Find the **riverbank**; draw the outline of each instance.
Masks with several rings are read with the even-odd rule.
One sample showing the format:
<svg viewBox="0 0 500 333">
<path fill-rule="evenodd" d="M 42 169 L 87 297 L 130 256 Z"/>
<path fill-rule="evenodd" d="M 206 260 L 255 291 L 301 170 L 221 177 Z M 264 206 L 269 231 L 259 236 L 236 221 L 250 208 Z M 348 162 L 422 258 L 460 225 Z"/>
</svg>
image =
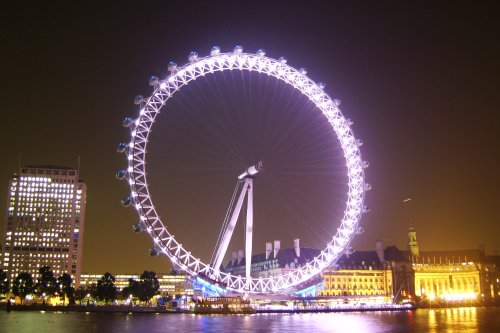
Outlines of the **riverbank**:
<svg viewBox="0 0 500 333">
<path fill-rule="evenodd" d="M 77 312 L 100 313 L 164 313 L 169 314 L 190 313 L 194 312 L 180 308 L 168 309 L 162 306 L 137 306 L 115 305 L 77 305 L 55 306 L 44 304 L 32 304 L 28 305 L 10 305 L 10 311 L 36 311 L 59 312 Z M 412 306 L 401 306 L 396 305 L 392 306 L 366 307 L 359 306 L 351 307 L 327 308 L 290 309 L 257 309 L 255 313 L 316 313 L 339 312 L 353 312 L 386 311 L 404 311 L 414 309 Z M 7 307 L 4 302 L 0 306 L 0 310 L 7 311 Z"/>
<path fill-rule="evenodd" d="M 178 308 L 168 309 L 162 306 L 137 306 L 115 305 L 79 305 L 53 306 L 45 304 L 18 305 L 12 304 L 9 311 L 28 311 L 51 312 L 72 312 L 95 313 L 143 313 L 166 314 L 191 314 L 194 312 L 187 310 Z M 415 310 L 421 308 L 408 305 L 403 306 L 399 305 L 393 305 L 391 306 L 363 306 L 324 308 L 288 309 L 257 309 L 255 313 L 266 314 L 319 313 L 364 312 L 383 312 L 400 311 Z M 443 306 L 441 307 L 434 307 L 430 309 L 457 308 L 460 306 Z M 0 311 L 7 311 L 6 303 L 0 303 Z M 481 305 L 471 307 L 498 307 L 498 305 L 491 305 L 487 306 Z M 459 307 L 469 307 L 471 306 L 463 305 Z"/>
<path fill-rule="evenodd" d="M 259 309 L 255 311 L 258 313 L 321 313 L 344 312 L 365 312 L 388 311 L 404 311 L 417 309 L 413 306 L 401 306 L 395 305 L 393 306 L 387 306 L 365 307 L 360 306 L 350 307 L 326 308 L 297 309 Z"/>
<path fill-rule="evenodd" d="M 97 306 L 93 305 L 68 305 L 64 306 L 60 305 L 53 306 L 45 304 L 38 304 L 22 305 L 14 304 L 10 306 L 10 311 L 39 311 L 62 312 L 80 312 L 103 313 L 188 313 L 188 311 L 179 309 L 167 309 L 163 306 L 138 306 L 116 305 L 101 305 Z M 6 303 L 1 303 L 0 309 L 7 312 L 7 307 Z"/>
</svg>

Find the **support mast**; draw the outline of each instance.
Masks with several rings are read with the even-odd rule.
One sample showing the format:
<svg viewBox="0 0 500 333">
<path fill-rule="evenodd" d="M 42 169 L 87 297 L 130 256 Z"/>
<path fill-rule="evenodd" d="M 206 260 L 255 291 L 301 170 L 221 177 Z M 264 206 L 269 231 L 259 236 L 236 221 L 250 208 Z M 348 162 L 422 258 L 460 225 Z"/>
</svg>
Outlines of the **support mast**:
<svg viewBox="0 0 500 333">
<path fill-rule="evenodd" d="M 245 172 L 238 176 L 238 182 L 244 182 L 242 189 L 226 229 L 219 245 L 216 250 L 216 254 L 213 263 L 214 270 L 219 271 L 235 227 L 246 195 L 247 199 L 247 204 L 245 236 L 245 266 L 246 277 L 250 277 L 251 260 L 252 252 L 253 220 L 253 178 L 258 172 L 263 170 L 263 165 L 261 161 L 255 165 L 248 168 Z"/>
</svg>

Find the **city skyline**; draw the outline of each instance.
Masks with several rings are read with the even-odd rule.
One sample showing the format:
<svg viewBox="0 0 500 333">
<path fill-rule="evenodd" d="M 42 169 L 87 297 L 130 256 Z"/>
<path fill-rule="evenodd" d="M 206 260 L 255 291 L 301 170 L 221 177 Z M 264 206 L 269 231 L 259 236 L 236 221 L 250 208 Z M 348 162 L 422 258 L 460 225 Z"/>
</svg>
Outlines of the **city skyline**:
<svg viewBox="0 0 500 333">
<path fill-rule="evenodd" d="M 138 221 L 135 211 L 121 207 L 120 199 L 128 193 L 127 185 L 114 180 L 115 171 L 125 166 L 124 157 L 114 153 L 117 142 L 127 141 L 127 131 L 121 127 L 123 117 L 137 113 L 132 101 L 136 94 L 148 95 L 151 91 L 147 84 L 150 75 L 165 76 L 169 59 L 184 64 L 191 49 L 206 55 L 214 44 L 227 52 L 240 43 L 249 53 L 264 47 L 274 57 L 285 56 L 293 67 L 307 66 L 310 77 L 327 83 L 326 91 L 334 98 L 341 98 L 343 115 L 354 120 L 354 131 L 364 142 L 361 154 L 371 163 L 365 178 L 374 186 L 365 199 L 372 211 L 360 221 L 366 232 L 356 237 L 352 246 L 361 249 L 374 249 L 377 238 L 405 249 L 408 224 L 412 223 L 418 232 L 421 249 L 443 249 L 476 248 L 483 243 L 489 251 L 498 250 L 499 189 L 499 116 L 496 112 L 500 54 L 496 47 L 498 28 L 491 8 L 436 5 L 431 8 L 366 4 L 332 6 L 318 3 L 317 7 L 308 5 L 287 6 L 284 12 L 277 5 L 262 13 L 255 8 L 248 8 L 259 20 L 246 16 L 242 9 L 234 8 L 222 15 L 208 5 L 149 8 L 145 5 L 113 7 L 105 4 L 96 11 L 83 5 L 67 5 L 24 9 L 13 8 L 2 24 L 2 87 L 5 131 L 1 134 L 5 162 L 0 168 L 0 188 L 7 188 L 9 178 L 21 165 L 52 164 L 76 167 L 78 156 L 81 160 L 80 176 L 88 183 L 87 209 L 83 272 L 138 272 L 149 268 L 164 273 L 170 265 L 166 257 L 150 258 L 148 253 L 152 241 L 145 235 L 132 233 L 131 226 Z M 164 14 L 173 11 L 191 14 L 189 21 Z M 1 190 L 0 207 L 5 213 L 6 191 Z M 263 244 L 254 244 L 254 253 L 263 252 Z M 228 205 L 225 197 L 216 203 L 223 208 Z M 301 22 L 290 28 L 290 21 Z"/>
</svg>

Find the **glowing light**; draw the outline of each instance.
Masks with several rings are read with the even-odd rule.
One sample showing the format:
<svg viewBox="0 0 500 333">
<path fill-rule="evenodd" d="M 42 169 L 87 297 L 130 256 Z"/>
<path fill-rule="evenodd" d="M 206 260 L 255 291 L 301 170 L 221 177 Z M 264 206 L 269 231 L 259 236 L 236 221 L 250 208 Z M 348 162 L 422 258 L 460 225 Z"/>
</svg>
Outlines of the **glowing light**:
<svg viewBox="0 0 500 333">
<path fill-rule="evenodd" d="M 220 54 L 220 48 L 217 46 L 213 46 L 215 47 L 212 47 L 211 51 L 211 55 L 214 56 L 216 56 Z"/>
</svg>

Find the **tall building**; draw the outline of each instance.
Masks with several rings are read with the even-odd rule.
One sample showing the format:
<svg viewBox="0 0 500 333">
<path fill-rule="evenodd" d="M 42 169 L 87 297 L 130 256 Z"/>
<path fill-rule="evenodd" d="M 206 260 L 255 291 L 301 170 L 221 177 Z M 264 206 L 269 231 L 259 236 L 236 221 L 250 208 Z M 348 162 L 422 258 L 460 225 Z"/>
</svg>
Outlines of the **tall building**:
<svg viewBox="0 0 500 333">
<path fill-rule="evenodd" d="M 29 166 L 20 168 L 20 175 L 15 174 L 9 182 L 7 207 L 4 237 L 2 244 L 2 261 L 1 265 L 8 274 L 8 278 L 11 283 L 20 272 L 29 272 L 36 282 L 40 266 L 49 265 L 57 277 L 67 272 L 73 276 L 74 281 L 78 286 L 80 277 L 82 258 L 86 195 L 86 184 L 79 179 L 78 171 L 71 168 L 51 166 Z"/>
</svg>

